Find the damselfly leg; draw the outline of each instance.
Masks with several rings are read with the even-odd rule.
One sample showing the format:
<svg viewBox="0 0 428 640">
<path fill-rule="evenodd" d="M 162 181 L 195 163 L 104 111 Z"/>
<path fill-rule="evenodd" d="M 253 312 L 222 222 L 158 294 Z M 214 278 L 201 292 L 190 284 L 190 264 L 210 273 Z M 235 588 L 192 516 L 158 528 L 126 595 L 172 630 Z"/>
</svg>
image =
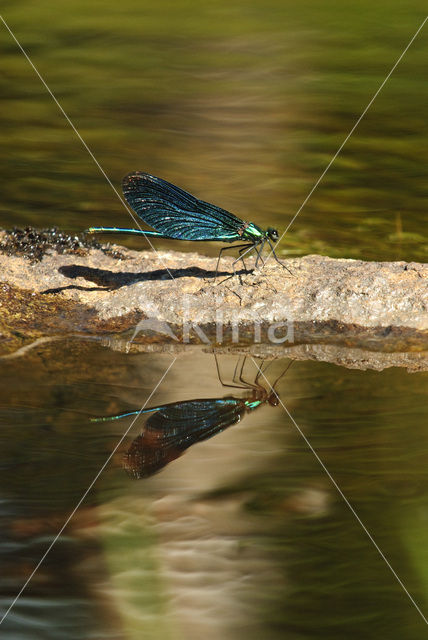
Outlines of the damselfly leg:
<svg viewBox="0 0 428 640">
<path fill-rule="evenodd" d="M 273 256 L 277 263 L 278 263 L 292 275 L 294 274 L 288 268 L 288 267 L 281 262 L 278 258 L 276 254 L 275 249 L 271 242 L 269 238 L 266 239 L 272 251 Z"/>
<path fill-rule="evenodd" d="M 251 244 L 245 243 L 243 244 L 235 245 L 223 247 L 224 248 L 220 249 L 217 261 L 214 279 L 216 279 L 218 273 L 220 260 L 223 252 L 227 250 L 236 249 L 240 249 L 239 253 L 241 254 L 241 252 L 248 248 L 254 246 Z M 228 276 L 221 282 L 223 282 L 233 276 Z M 243 260 L 244 267 L 247 272 L 244 261 Z M 232 275 L 237 275 L 235 270 L 234 268 L 234 274 Z"/>
</svg>

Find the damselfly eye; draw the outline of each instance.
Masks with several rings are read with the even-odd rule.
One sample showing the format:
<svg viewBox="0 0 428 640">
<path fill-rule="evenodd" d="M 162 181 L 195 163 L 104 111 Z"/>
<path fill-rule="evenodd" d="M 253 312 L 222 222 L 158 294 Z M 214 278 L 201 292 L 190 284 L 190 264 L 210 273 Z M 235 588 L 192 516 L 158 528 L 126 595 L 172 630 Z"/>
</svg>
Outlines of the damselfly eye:
<svg viewBox="0 0 428 640">
<path fill-rule="evenodd" d="M 277 241 L 279 239 L 279 235 L 277 230 L 273 228 L 269 227 L 267 231 L 268 231 L 269 238 L 273 240 L 273 241 Z"/>
</svg>

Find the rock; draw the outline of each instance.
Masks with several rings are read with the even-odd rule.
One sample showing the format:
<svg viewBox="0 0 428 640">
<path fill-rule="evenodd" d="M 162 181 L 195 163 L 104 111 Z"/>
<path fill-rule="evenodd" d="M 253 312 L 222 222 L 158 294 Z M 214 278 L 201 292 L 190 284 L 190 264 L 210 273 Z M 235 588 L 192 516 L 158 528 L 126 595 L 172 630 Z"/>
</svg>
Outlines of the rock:
<svg viewBox="0 0 428 640">
<path fill-rule="evenodd" d="M 78 334 L 102 336 L 116 348 L 121 344 L 133 350 L 152 348 L 180 348 L 178 343 L 204 343 L 215 342 L 235 348 L 270 349 L 272 356 L 294 350 L 296 357 L 340 361 L 347 366 L 370 366 L 365 354 L 377 354 L 374 368 L 382 368 L 380 353 L 384 355 L 385 366 L 404 366 L 417 369 L 425 368 L 428 342 L 428 265 L 402 262 L 370 262 L 313 255 L 283 261 L 292 275 L 271 259 L 264 268 L 246 274 L 240 267 L 239 275 L 226 279 L 232 272 L 232 257 L 222 257 L 219 275 L 215 278 L 216 258 L 203 257 L 197 253 L 134 251 L 121 247 L 88 242 L 83 238 L 52 234 L 52 230 L 41 232 L 30 230 L 0 233 L 0 348 L 5 354 L 42 337 Z"/>
</svg>

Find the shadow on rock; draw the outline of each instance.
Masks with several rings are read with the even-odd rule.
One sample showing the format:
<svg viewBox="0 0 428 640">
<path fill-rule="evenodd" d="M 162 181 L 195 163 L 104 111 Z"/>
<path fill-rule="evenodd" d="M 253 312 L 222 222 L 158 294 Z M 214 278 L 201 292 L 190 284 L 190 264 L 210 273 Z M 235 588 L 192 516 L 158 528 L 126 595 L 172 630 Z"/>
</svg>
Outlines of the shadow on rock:
<svg viewBox="0 0 428 640">
<path fill-rule="evenodd" d="M 118 289 L 124 286 L 128 286 L 138 282 L 156 280 L 164 280 L 174 278 L 188 277 L 205 278 L 214 278 L 217 276 L 230 276 L 234 274 L 224 271 L 205 270 L 198 267 L 189 267 L 181 269 L 162 269 L 145 272 L 114 272 L 109 270 L 87 267 L 80 265 L 67 265 L 62 266 L 58 269 L 59 273 L 70 279 L 83 278 L 99 286 L 93 287 L 86 287 L 82 285 L 69 285 L 48 289 L 41 293 L 48 294 L 58 293 L 64 290 L 71 289 L 75 289 L 88 291 L 111 290 Z M 237 274 L 244 274 L 246 270 L 240 270 Z"/>
</svg>

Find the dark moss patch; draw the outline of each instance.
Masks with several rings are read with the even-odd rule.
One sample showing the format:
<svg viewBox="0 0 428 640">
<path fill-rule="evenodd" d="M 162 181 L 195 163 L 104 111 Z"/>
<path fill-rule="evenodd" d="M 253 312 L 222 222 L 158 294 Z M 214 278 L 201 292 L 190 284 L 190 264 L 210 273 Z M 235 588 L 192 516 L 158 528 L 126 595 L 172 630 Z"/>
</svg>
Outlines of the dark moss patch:
<svg viewBox="0 0 428 640">
<path fill-rule="evenodd" d="M 114 258 L 126 260 L 126 256 L 122 253 L 112 248 L 110 244 L 102 244 L 92 238 L 88 238 L 85 234 L 71 235 L 55 227 L 39 230 L 32 227 L 26 227 L 25 229 L 15 228 L 6 231 L 4 236 L 0 241 L 0 252 L 4 253 L 9 256 L 21 256 L 29 260 L 34 263 L 40 261 L 48 251 L 55 252 L 59 254 L 72 254 L 82 256 L 86 255 L 90 249 L 99 249 L 104 253 Z"/>
</svg>

